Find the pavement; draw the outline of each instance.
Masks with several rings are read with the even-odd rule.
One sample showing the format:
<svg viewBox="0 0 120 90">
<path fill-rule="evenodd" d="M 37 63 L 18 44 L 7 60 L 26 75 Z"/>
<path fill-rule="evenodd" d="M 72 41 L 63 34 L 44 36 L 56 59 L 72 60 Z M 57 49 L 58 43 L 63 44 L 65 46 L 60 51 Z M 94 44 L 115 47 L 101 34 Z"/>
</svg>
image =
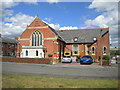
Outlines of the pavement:
<svg viewBox="0 0 120 90">
<path fill-rule="evenodd" d="M 67 78 L 72 78 L 76 79 L 80 78 L 91 79 L 118 79 L 118 66 L 105 66 L 105 67 L 97 65 L 81 65 L 78 63 L 61 63 L 52 65 L 46 64 L 38 64 L 22 63 L 6 62 L 2 62 L 2 72 L 5 73 L 23 74 L 26 75 L 36 75 L 52 77 Z"/>
</svg>

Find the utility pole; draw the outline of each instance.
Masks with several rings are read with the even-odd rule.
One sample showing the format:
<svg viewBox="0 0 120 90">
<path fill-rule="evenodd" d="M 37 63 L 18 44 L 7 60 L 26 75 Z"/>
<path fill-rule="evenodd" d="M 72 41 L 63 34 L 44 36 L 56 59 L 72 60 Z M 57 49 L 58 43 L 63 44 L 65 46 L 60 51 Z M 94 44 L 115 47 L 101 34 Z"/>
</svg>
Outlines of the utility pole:
<svg viewBox="0 0 120 90">
<path fill-rule="evenodd" d="M 102 67 L 102 50 L 103 52 L 102 47 L 102 30 L 101 28 L 100 35 L 100 64 Z"/>
</svg>

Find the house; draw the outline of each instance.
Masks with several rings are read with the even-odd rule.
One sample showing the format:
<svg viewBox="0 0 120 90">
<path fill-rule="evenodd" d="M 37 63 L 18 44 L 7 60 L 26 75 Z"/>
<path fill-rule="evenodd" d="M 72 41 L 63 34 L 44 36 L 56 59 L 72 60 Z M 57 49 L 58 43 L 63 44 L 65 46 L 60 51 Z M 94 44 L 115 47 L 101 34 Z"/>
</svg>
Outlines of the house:
<svg viewBox="0 0 120 90">
<path fill-rule="evenodd" d="M 109 28 L 105 28 L 89 29 L 84 29 L 66 30 L 55 30 L 52 28 L 47 24 L 39 19 L 39 17 L 35 17 L 34 21 L 28 26 L 26 28 L 22 34 L 18 37 L 15 39 L 18 40 L 17 51 L 17 57 L 37 58 L 53 58 L 56 62 L 60 62 L 62 57 L 65 55 L 69 55 L 68 54 L 76 57 L 77 56 L 81 57 L 85 55 L 89 55 L 93 57 L 94 60 L 99 60 L 101 54 L 102 55 L 108 55 L 109 53 Z"/>
<path fill-rule="evenodd" d="M 6 38 L 2 38 L 0 33 L 0 56 L 14 56 L 15 57 L 16 56 L 17 48 L 17 41 L 13 39 Z"/>
</svg>

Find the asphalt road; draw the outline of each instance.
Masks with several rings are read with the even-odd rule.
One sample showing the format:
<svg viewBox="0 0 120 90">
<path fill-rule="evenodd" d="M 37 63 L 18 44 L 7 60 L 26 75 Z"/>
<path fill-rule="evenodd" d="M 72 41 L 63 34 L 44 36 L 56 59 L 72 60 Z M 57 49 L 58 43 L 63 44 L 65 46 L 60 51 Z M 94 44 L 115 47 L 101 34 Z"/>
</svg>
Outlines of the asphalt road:
<svg viewBox="0 0 120 90">
<path fill-rule="evenodd" d="M 75 78 L 73 79 L 82 78 L 97 79 L 118 79 L 118 67 L 106 67 L 98 66 L 82 65 L 54 65 L 38 64 L 31 64 L 19 63 L 15 63 L 3 62 L 2 65 L 2 72 L 5 73 L 11 73 L 20 74 L 31 75 L 35 75 L 48 76 L 53 77 L 68 78 Z"/>
</svg>

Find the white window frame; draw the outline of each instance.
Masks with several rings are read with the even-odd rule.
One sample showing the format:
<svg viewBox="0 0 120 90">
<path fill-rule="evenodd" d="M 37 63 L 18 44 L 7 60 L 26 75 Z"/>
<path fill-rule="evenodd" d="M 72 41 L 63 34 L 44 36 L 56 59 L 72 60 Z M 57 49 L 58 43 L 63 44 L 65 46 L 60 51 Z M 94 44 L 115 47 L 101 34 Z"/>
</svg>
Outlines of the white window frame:
<svg viewBox="0 0 120 90">
<path fill-rule="evenodd" d="M 32 34 L 32 46 L 38 46 L 42 45 L 42 33 L 41 35 L 40 31 L 34 31 Z"/>
<path fill-rule="evenodd" d="M 25 52 L 25 56 L 29 56 L 29 53 L 27 49 Z"/>
<path fill-rule="evenodd" d="M 36 56 L 39 56 L 39 53 L 37 49 L 36 52 Z"/>
<path fill-rule="evenodd" d="M 74 44 L 73 47 L 73 55 L 79 55 L 79 45 L 78 44 Z M 77 45 L 77 54 L 75 54 L 74 46 Z"/>
<path fill-rule="evenodd" d="M 105 45 L 103 48 L 103 55 L 106 55 L 107 53 L 107 47 Z M 104 53 L 104 48 L 106 48 L 106 53 Z"/>
<path fill-rule="evenodd" d="M 92 55 L 95 55 L 95 47 L 94 46 L 93 47 L 91 47 L 91 52 L 92 52 Z M 94 51 L 93 51 L 93 48 L 94 48 Z M 93 53 L 94 52 L 94 53 Z"/>
</svg>

